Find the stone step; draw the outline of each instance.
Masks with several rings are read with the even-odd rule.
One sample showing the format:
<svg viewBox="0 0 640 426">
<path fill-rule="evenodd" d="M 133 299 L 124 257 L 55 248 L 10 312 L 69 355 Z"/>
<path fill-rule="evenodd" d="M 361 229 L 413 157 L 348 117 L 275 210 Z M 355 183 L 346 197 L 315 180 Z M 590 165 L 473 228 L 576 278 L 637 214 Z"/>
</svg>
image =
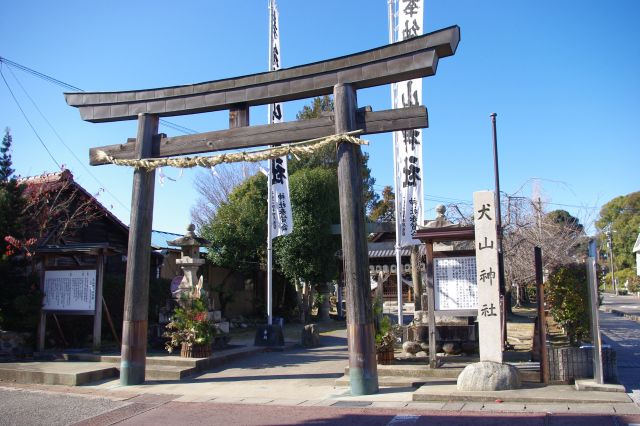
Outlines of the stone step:
<svg viewBox="0 0 640 426">
<path fill-rule="evenodd" d="M 178 356 L 166 354 L 148 354 L 146 361 L 145 376 L 146 380 L 155 380 L 162 381 L 179 380 L 206 370 L 214 368 L 234 360 L 270 350 L 270 348 L 249 346 L 238 346 L 215 351 L 207 358 L 183 358 Z M 75 362 L 84 362 L 88 364 L 101 364 L 110 366 L 115 372 L 115 377 L 119 376 L 121 356 L 116 354 L 98 354 L 79 352 L 63 353 L 64 360 Z"/>
<path fill-rule="evenodd" d="M 379 377 L 395 377 L 418 378 L 457 378 L 463 368 L 444 368 L 432 369 L 424 365 L 404 365 L 392 364 L 390 365 L 378 365 L 377 368 Z M 348 365 L 345 369 L 345 375 L 349 376 L 349 368 Z"/>
<path fill-rule="evenodd" d="M 467 401 L 495 403 L 499 398 L 506 408 L 508 403 L 514 403 L 523 404 L 523 408 L 519 408 L 519 411 L 525 411 L 524 404 L 602 404 L 616 404 L 625 405 L 637 409 L 625 392 L 579 391 L 571 386 L 543 386 L 524 383 L 521 389 L 502 391 L 458 391 L 455 384 L 447 385 L 428 385 L 421 387 L 412 393 L 412 401 L 423 402 L 429 402 L 440 401 L 444 402 L 453 401 Z"/>
<path fill-rule="evenodd" d="M 159 365 L 154 366 L 147 366 L 145 370 L 145 380 L 165 381 L 172 380 L 180 380 L 186 377 L 196 374 L 199 371 L 194 367 L 190 367 L 184 368 L 184 367 L 165 365 L 166 366 Z"/>
<path fill-rule="evenodd" d="M 427 379 L 430 381 L 437 378 L 442 379 L 451 379 L 456 380 L 458 376 L 462 371 L 465 366 L 457 364 L 454 366 L 444 366 L 439 368 L 433 369 L 426 365 L 418 365 L 393 364 L 389 365 L 377 365 L 378 378 L 387 377 L 414 379 Z M 532 363 L 524 363 L 521 365 L 514 364 L 519 371 L 522 382 L 540 383 L 540 376 L 539 369 L 533 368 Z M 345 376 L 349 376 L 349 366 L 345 367 Z"/>
<path fill-rule="evenodd" d="M 187 368 L 193 368 L 197 366 L 199 358 L 182 358 L 178 356 L 162 355 L 157 355 L 149 354 L 146 359 L 146 365 L 163 366 L 173 366 Z M 63 358 L 70 361 L 75 361 L 98 362 L 108 363 L 119 366 L 121 359 L 120 355 L 115 354 L 107 355 L 88 353 L 64 353 Z"/>
<path fill-rule="evenodd" d="M 435 382 L 443 384 L 448 384 L 455 383 L 455 379 L 447 378 L 416 378 L 408 377 L 386 376 L 378 376 L 378 385 L 381 387 L 385 387 L 418 388 L 427 383 L 433 383 Z M 350 382 L 350 378 L 348 374 L 336 379 L 335 386 L 349 386 Z"/>
<path fill-rule="evenodd" d="M 39 384 L 58 385 L 77 386 L 105 379 L 118 377 L 118 371 L 114 366 L 108 363 L 82 362 L 48 361 L 50 362 L 43 362 L 5 363 L 0 364 L 0 380 L 3 381 L 27 384 Z"/>
</svg>

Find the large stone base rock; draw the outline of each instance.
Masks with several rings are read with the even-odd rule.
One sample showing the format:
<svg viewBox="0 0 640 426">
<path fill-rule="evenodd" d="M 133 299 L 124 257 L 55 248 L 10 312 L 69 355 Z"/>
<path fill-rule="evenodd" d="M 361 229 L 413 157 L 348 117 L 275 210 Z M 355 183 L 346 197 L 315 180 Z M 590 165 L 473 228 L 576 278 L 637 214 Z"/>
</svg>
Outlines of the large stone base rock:
<svg viewBox="0 0 640 426">
<path fill-rule="evenodd" d="M 457 382 L 457 390 L 464 391 L 485 391 L 508 390 L 520 388 L 521 384 L 520 376 L 517 368 L 510 365 L 489 361 L 483 361 L 466 366 L 458 377 Z"/>
</svg>

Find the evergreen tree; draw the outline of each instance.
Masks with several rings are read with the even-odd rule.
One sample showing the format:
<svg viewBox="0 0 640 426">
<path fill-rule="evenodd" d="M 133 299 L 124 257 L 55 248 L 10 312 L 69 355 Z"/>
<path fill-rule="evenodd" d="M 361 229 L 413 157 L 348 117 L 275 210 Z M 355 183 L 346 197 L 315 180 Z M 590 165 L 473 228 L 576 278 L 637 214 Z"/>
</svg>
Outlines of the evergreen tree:
<svg viewBox="0 0 640 426">
<path fill-rule="evenodd" d="M 292 158 L 288 163 L 288 170 L 290 176 L 294 174 L 301 169 L 312 169 L 318 167 L 323 167 L 332 169 L 337 171 L 338 162 L 336 145 L 328 145 L 310 154 Z M 370 211 L 378 202 L 379 196 L 374 189 L 375 179 L 371 174 L 371 170 L 368 166 L 368 161 L 369 157 L 368 153 L 363 152 L 362 157 L 362 165 L 361 169 L 363 189 L 363 200 L 366 211 Z M 312 100 L 311 105 L 305 105 L 302 109 L 295 117 L 299 120 L 304 120 L 316 118 L 320 118 L 323 114 L 334 111 L 334 104 L 333 100 L 330 96 L 326 95 L 321 97 L 317 97 Z M 337 195 L 337 182 L 335 192 Z"/>
<path fill-rule="evenodd" d="M 12 138 L 9 130 L 7 127 L 0 150 L 0 285 L 0 329 L 6 329 L 20 331 L 33 331 L 37 322 L 37 316 L 40 306 L 39 293 L 37 289 L 37 276 L 25 278 L 24 269 L 25 259 L 20 260 L 13 257 L 16 248 L 4 238 L 20 239 L 24 237 L 25 229 L 25 222 L 22 213 L 25 206 L 25 201 L 23 197 L 24 188 L 13 175 L 12 161 L 10 153 Z"/>
<path fill-rule="evenodd" d="M 10 133 L 10 129 L 6 127 L 5 132 L 5 136 L 3 137 L 2 144 L 0 148 L 0 181 L 7 182 L 15 170 L 11 168 L 12 162 L 10 151 L 12 142 L 12 137 Z"/>
</svg>

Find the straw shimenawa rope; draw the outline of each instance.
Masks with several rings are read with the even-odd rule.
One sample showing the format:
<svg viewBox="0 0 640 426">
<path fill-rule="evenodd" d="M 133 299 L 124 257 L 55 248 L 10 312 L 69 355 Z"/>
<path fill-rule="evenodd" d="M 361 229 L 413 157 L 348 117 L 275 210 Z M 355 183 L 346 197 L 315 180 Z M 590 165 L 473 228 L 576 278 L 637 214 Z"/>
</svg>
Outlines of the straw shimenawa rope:
<svg viewBox="0 0 640 426">
<path fill-rule="evenodd" d="M 222 154 L 204 157 L 189 157 L 146 159 L 117 159 L 100 150 L 96 152 L 96 161 L 106 162 L 121 166 L 129 166 L 150 171 L 160 167 L 168 166 L 177 168 L 212 167 L 222 163 L 231 163 L 244 161 L 255 162 L 281 157 L 290 154 L 307 154 L 312 153 L 327 145 L 334 143 L 346 142 L 358 145 L 368 145 L 368 142 L 351 135 L 361 134 L 364 130 L 357 130 L 342 134 L 338 134 L 316 139 L 254 151 Z"/>
</svg>

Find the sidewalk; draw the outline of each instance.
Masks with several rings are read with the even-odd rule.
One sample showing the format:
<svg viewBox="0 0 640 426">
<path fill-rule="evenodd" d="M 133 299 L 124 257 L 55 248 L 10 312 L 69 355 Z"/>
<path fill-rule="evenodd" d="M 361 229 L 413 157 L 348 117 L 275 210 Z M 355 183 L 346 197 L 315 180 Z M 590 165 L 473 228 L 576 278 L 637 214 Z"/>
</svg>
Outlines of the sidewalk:
<svg viewBox="0 0 640 426">
<path fill-rule="evenodd" d="M 123 387 L 118 380 L 109 379 L 89 385 L 81 386 L 24 385 L 0 382 L 0 387 L 42 392 L 51 392 L 99 397 L 131 403 L 143 401 L 187 403 L 244 404 L 275 406 L 310 406 L 411 409 L 465 412 L 469 411 L 561 413 L 640 414 L 640 408 L 624 393 L 588 391 L 577 391 L 571 386 L 535 386 L 513 391 L 462 393 L 455 391 L 455 381 L 432 380 L 417 391 L 413 388 L 381 388 L 378 394 L 352 397 L 348 386 L 336 386 L 336 379 L 342 376 L 348 363 L 345 329 L 324 333 L 321 338 L 322 347 L 311 349 L 292 347 L 283 351 L 266 352 L 239 359 L 185 379 L 161 381 L 150 380 L 141 385 Z"/>
</svg>

